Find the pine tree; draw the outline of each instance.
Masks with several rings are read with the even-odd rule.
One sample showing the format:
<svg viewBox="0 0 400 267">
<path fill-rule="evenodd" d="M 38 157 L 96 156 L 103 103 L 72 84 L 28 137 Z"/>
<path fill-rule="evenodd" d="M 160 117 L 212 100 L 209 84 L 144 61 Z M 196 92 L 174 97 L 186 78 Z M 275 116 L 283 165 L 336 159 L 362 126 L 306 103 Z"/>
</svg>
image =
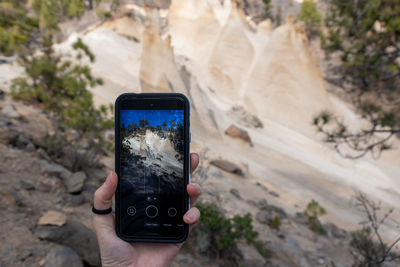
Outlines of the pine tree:
<svg viewBox="0 0 400 267">
<path fill-rule="evenodd" d="M 92 63 L 95 59 L 94 56 L 86 45 L 80 39 L 72 45 L 77 54 L 76 59 L 79 63 L 79 65 L 67 60 L 63 60 L 60 56 L 56 55 L 52 47 L 51 35 L 43 38 L 41 50 L 42 54 L 21 58 L 22 65 L 25 69 L 25 75 L 14 80 L 12 86 L 12 94 L 15 98 L 24 100 L 33 101 L 41 104 L 44 110 L 52 114 L 62 127 L 76 130 L 79 134 L 79 138 L 86 136 L 91 138 L 95 143 L 103 143 L 102 131 L 113 126 L 113 121 L 107 117 L 112 109 L 102 105 L 98 109 L 94 106 L 92 94 L 88 90 L 89 87 L 94 87 L 102 84 L 102 80 L 93 76 L 89 67 L 81 63 L 81 59 L 88 57 Z"/>
<path fill-rule="evenodd" d="M 46 30 L 54 31 L 58 30 L 59 14 L 59 9 L 57 0 L 34 0 L 33 4 L 33 8 L 39 18 L 39 23 L 41 31 Z"/>
<path fill-rule="evenodd" d="M 7 0 L 8 1 L 0 1 L 0 53 L 1 53 L 7 56 L 11 56 L 16 52 L 20 52 L 24 50 L 26 44 L 32 39 L 33 33 L 38 27 L 38 22 L 36 18 L 28 15 L 27 9 L 25 7 L 25 1 Z"/>
<path fill-rule="evenodd" d="M 315 118 L 314 123 L 320 132 L 325 133 L 327 141 L 335 143 L 335 147 L 343 156 L 355 158 L 363 156 L 370 151 L 379 156 L 381 151 L 390 148 L 389 140 L 400 133 L 400 104 L 399 100 L 400 92 L 400 6 L 398 0 L 332 0 L 326 20 L 327 34 L 323 36 L 323 47 L 329 54 L 333 52 L 339 53 L 342 63 L 340 70 L 341 77 L 337 82 L 353 97 L 353 101 L 360 114 L 369 122 L 368 126 L 356 133 L 350 132 L 347 126 L 332 114 L 324 112 Z M 340 146 L 348 146 L 354 153 L 343 153 Z M 328 129 L 335 126 L 334 130 Z"/>
</svg>

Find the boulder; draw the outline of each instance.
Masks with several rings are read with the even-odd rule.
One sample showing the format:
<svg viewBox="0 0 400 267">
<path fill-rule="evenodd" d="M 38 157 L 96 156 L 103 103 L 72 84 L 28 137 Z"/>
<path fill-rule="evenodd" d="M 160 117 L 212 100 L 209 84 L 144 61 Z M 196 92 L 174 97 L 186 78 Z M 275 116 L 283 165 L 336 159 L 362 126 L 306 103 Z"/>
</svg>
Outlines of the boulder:
<svg viewBox="0 0 400 267">
<path fill-rule="evenodd" d="M 78 172 L 74 173 L 68 178 L 64 180 L 66 186 L 69 193 L 73 194 L 81 192 L 83 188 L 84 184 L 85 181 L 87 177 L 85 173 L 83 172 Z"/>
<path fill-rule="evenodd" d="M 43 172 L 48 174 L 49 175 L 57 176 L 60 178 L 65 179 L 69 178 L 72 174 L 71 172 L 62 166 L 58 164 L 54 163 L 50 163 L 49 161 L 45 160 L 39 160 L 39 162 L 41 166 Z"/>
<path fill-rule="evenodd" d="M 83 267 L 82 261 L 80 257 L 74 250 L 70 248 L 65 246 L 57 245 L 58 246 L 53 246 L 47 254 L 45 258 L 45 262 L 44 267 L 55 267 L 53 266 L 62 267 L 72 267 L 70 266 L 79 267 Z"/>
<path fill-rule="evenodd" d="M 22 116 L 19 113 L 12 104 L 7 104 L 3 106 L 2 110 L 2 114 L 11 119 L 18 119 Z"/>
<path fill-rule="evenodd" d="M 263 210 L 264 211 L 260 211 L 256 214 L 256 218 L 259 223 L 265 224 L 269 224 L 269 223 L 273 218 L 273 217 L 272 213 L 271 213 L 267 211 Z"/>
<path fill-rule="evenodd" d="M 61 226 L 65 224 L 67 219 L 65 214 L 55 211 L 48 211 L 41 217 L 40 218 L 38 222 L 38 225 L 46 225 Z"/>
<path fill-rule="evenodd" d="M 234 188 L 233 187 L 230 191 L 230 193 L 236 197 L 236 198 L 241 199 L 241 198 L 240 194 L 238 190 Z"/>
<path fill-rule="evenodd" d="M 240 128 L 234 125 L 231 125 L 225 132 L 225 134 L 234 138 L 238 138 L 243 140 L 244 141 L 248 143 L 252 146 L 252 142 L 250 137 L 247 131 Z"/>
<path fill-rule="evenodd" d="M 209 163 L 227 172 L 243 176 L 244 174 L 241 168 L 237 165 L 229 161 L 225 160 L 214 160 Z"/>
<path fill-rule="evenodd" d="M 0 121 L 0 143 L 7 145 L 11 144 L 15 144 L 16 141 L 18 137 L 18 133 L 9 127 L 9 126 L 6 122 Z"/>
<path fill-rule="evenodd" d="M 63 245 L 67 246 L 76 251 L 80 256 L 84 262 L 91 266 L 100 266 L 101 264 L 99 250 L 95 233 L 81 223 L 73 220 L 67 219 L 66 223 L 61 226 L 47 225 L 38 225 L 34 230 L 34 234 L 41 239 L 57 243 Z"/>
</svg>

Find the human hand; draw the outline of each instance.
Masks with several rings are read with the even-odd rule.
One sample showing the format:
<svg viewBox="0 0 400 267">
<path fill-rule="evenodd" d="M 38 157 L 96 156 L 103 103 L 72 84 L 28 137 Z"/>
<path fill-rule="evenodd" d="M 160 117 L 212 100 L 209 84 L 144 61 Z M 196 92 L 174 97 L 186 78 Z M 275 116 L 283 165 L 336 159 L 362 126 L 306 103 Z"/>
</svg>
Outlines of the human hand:
<svg viewBox="0 0 400 267">
<path fill-rule="evenodd" d="M 172 261 L 179 251 L 183 243 L 177 244 L 141 243 L 131 243 L 124 241 L 117 236 L 115 230 L 115 218 L 114 214 L 101 215 L 93 214 L 93 224 L 98 240 L 101 256 L 102 267 L 121 266 L 150 266 L 154 267 L 163 266 L 169 266 Z M 112 198 L 115 193 L 117 185 L 117 176 L 115 172 L 111 172 L 108 176 L 106 180 L 96 191 L 94 195 L 94 208 L 102 210 L 112 207 Z M 187 186 L 187 191 L 190 197 L 190 204 L 191 208 L 187 211 L 183 218 L 184 222 L 189 224 L 189 230 L 200 220 L 200 212 L 193 205 L 199 196 L 201 192 L 200 186 L 196 184 L 192 183 Z M 199 155 L 191 152 L 190 159 L 191 174 L 196 169 L 199 163 Z"/>
</svg>

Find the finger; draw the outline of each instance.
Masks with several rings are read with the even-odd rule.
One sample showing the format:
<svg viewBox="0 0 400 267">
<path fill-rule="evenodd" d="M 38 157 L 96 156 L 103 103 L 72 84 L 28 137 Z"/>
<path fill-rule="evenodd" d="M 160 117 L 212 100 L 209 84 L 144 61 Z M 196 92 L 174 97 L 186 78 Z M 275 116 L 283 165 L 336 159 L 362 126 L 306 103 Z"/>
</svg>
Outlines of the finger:
<svg viewBox="0 0 400 267">
<path fill-rule="evenodd" d="M 185 223 L 189 224 L 189 234 L 192 230 L 194 226 L 195 227 L 198 222 L 199 222 L 200 218 L 200 211 L 195 207 L 190 208 L 185 214 L 183 218 Z M 179 248 L 181 248 L 184 243 L 183 241 L 183 243 L 173 244 L 175 245 Z"/>
<path fill-rule="evenodd" d="M 195 224 L 199 221 L 200 217 L 200 212 L 196 207 L 192 207 L 186 212 L 183 218 L 184 222 L 190 225 L 194 225 Z"/>
<path fill-rule="evenodd" d="M 194 183 L 192 183 L 187 185 L 187 191 L 190 198 L 190 206 L 192 207 L 200 195 L 201 193 L 201 188 L 198 184 Z"/>
<path fill-rule="evenodd" d="M 198 167 L 199 163 L 199 155 L 196 153 L 191 153 L 190 156 L 190 171 L 192 174 L 197 167 Z"/>
<path fill-rule="evenodd" d="M 116 190 L 118 180 L 115 172 L 111 172 L 107 177 L 105 181 L 96 191 L 94 195 L 94 207 L 101 210 L 106 209 L 112 207 L 112 198 Z M 107 234 L 115 235 L 114 224 L 114 218 L 113 214 L 109 214 L 103 215 L 93 214 L 93 225 L 95 229 L 99 236 L 109 235 Z"/>
<path fill-rule="evenodd" d="M 116 190 L 117 184 L 117 176 L 115 172 L 111 172 L 107 177 L 105 181 L 96 191 L 94 195 L 94 206 L 95 208 L 100 210 L 107 209 L 111 207 L 112 207 L 112 198 Z"/>
</svg>

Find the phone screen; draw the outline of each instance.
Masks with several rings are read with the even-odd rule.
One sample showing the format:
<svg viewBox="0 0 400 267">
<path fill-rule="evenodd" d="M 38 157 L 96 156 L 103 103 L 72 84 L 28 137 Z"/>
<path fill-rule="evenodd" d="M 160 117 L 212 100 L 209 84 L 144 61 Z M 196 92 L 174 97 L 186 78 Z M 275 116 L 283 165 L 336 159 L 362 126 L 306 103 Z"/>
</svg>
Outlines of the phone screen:
<svg viewBox="0 0 400 267">
<path fill-rule="evenodd" d="M 168 104 L 161 105 L 151 101 L 141 101 L 140 105 L 131 104 L 122 106 L 119 111 L 120 143 L 119 189 L 120 199 L 120 217 L 121 221 L 120 230 L 123 236 L 142 238 L 176 238 L 183 235 L 185 226 L 182 218 L 184 210 L 185 178 L 185 139 L 185 112 L 183 104 L 175 101 Z"/>
</svg>

